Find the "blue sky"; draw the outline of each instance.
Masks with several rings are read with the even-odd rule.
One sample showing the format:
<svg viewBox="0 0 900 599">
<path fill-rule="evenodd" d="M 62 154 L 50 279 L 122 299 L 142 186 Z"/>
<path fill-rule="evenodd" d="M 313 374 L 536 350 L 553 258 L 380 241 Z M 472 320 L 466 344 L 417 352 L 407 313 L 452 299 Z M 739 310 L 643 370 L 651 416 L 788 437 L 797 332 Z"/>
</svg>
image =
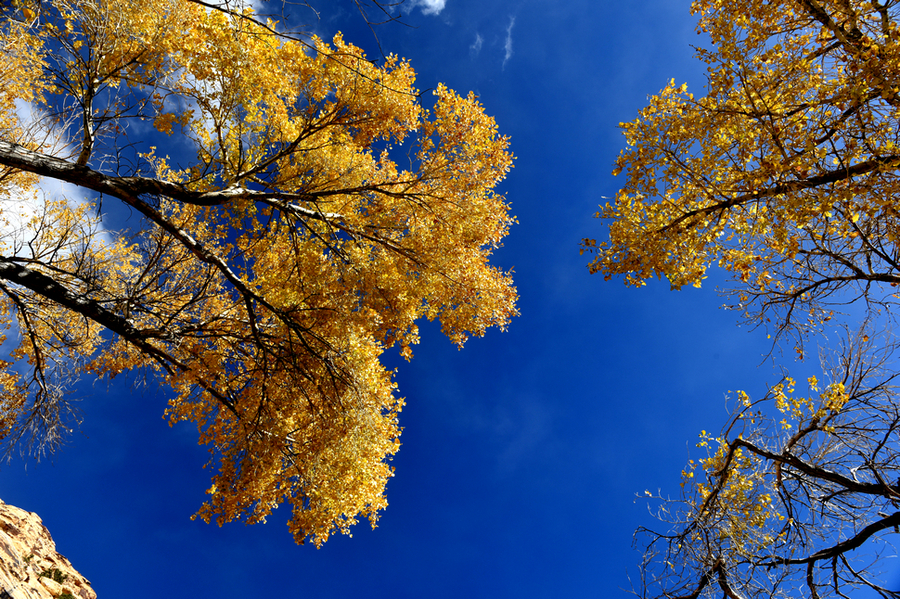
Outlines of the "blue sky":
<svg viewBox="0 0 900 599">
<path fill-rule="evenodd" d="M 763 355 L 769 348 L 765 331 L 737 327 L 737 315 L 721 310 L 714 274 L 704 288 L 673 292 L 662 282 L 637 290 L 589 275 L 577 245 L 582 237 L 603 237 L 602 224 L 591 216 L 618 185 L 610 171 L 623 142 L 617 123 L 631 118 L 671 78 L 702 90 L 702 68 L 689 45 L 700 43 L 687 2 L 579 0 L 421 0 L 402 20 L 376 29 L 383 49 L 410 59 L 424 90 L 443 82 L 462 93 L 473 90 L 511 140 L 517 164 L 502 186 L 519 221 L 496 256 L 497 265 L 515 269 L 521 314 L 504 334 L 497 330 L 457 351 L 435 326 L 425 325 L 411 364 L 389 357 L 398 369 L 396 380 L 408 403 L 401 416 L 403 446 L 393 462 L 397 475 L 388 485 L 389 506 L 375 530 L 360 524 L 351 538 L 335 537 L 321 549 L 294 546 L 281 509 L 265 525 L 216 527 L 188 519 L 204 500 L 209 481 L 205 454 L 189 425 L 171 429 L 161 417 L 167 397 L 151 380 L 80 385 L 83 428 L 50 462 L 15 461 L 0 468 L 0 499 L 41 515 L 60 549 L 91 582 L 101 598 L 324 597 L 623 597 L 641 556 L 630 548 L 634 528 L 652 523 L 645 502 L 635 496 L 647 489 L 677 494 L 680 473 L 701 429 L 717 431 L 726 418 L 724 393 L 739 388 L 758 395 L 776 376 Z M 324 4 L 315 30 L 326 38 L 341 29 L 346 39 L 378 55 L 377 44 L 348 0 Z M 295 16 L 310 15 L 297 5 Z"/>
</svg>

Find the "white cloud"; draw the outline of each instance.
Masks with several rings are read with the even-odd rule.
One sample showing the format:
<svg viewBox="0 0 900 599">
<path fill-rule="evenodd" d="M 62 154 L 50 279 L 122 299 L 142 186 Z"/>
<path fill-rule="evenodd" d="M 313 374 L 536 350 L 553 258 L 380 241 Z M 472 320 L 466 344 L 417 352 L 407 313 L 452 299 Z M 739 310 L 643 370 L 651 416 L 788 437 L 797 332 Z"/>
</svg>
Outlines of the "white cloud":
<svg viewBox="0 0 900 599">
<path fill-rule="evenodd" d="M 74 146 L 69 142 L 63 128 L 48 116 L 46 112 L 39 109 L 29 102 L 17 98 L 14 102 L 16 116 L 19 124 L 23 128 L 24 137 L 27 141 L 41 144 L 43 153 L 60 158 L 68 158 L 76 153 Z"/>
<path fill-rule="evenodd" d="M 476 33 L 476 37 L 474 41 L 470 47 L 470 52 L 474 55 L 478 55 L 483 45 L 483 38 L 480 34 Z"/>
<path fill-rule="evenodd" d="M 214 5 L 230 11 L 238 11 L 250 8 L 255 15 L 260 15 L 265 14 L 264 7 L 262 0 L 208 0 L 208 4 Z M 206 10 L 210 10 L 208 6 Z"/>
<path fill-rule="evenodd" d="M 0 241 L 6 250 L 18 246 L 23 240 L 35 235 L 49 202 L 56 200 L 64 200 L 72 207 L 80 206 L 90 201 L 88 192 L 73 184 L 41 176 L 35 189 L 11 188 L 0 200 Z M 59 158 L 70 159 L 77 154 L 76 146 L 72 144 L 64 127 L 51 118 L 46 112 L 25 101 L 15 100 L 16 115 L 24 133 L 24 140 L 41 144 L 41 152 Z M 91 242 L 110 246 L 114 241 L 114 234 L 106 229 L 98 218 L 84 224 L 86 230 L 93 231 Z"/>
<path fill-rule="evenodd" d="M 503 67 L 504 67 L 513 54 L 512 36 L 512 32 L 515 22 L 515 16 L 511 16 L 509 24 L 506 31 L 506 38 L 504 44 L 504 54 Z"/>
<path fill-rule="evenodd" d="M 412 0 L 411 7 L 419 6 L 425 15 L 437 15 L 445 8 L 446 0 Z"/>
</svg>

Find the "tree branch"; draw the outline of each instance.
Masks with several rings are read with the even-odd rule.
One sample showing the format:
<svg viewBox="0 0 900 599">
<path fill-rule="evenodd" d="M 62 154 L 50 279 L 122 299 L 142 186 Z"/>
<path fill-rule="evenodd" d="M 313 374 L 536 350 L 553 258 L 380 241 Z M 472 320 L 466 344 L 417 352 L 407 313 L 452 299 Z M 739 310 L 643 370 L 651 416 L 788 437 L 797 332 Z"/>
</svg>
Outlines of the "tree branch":
<svg viewBox="0 0 900 599">
<path fill-rule="evenodd" d="M 188 366 L 160 348 L 151 343 L 150 339 L 173 339 L 172 333 L 155 329 L 147 330 L 138 329 L 128 320 L 101 306 L 96 302 L 73 292 L 52 278 L 37 271 L 18 264 L 6 257 L 0 256 L 0 278 L 4 279 L 28 289 L 76 313 L 86 317 L 121 337 L 155 360 L 170 374 L 174 372 L 173 367 L 181 371 L 189 371 Z M 237 416 L 233 403 L 220 392 L 205 381 L 199 381 L 200 385 Z"/>
<path fill-rule="evenodd" d="M 866 174 L 876 171 L 884 167 L 895 167 L 900 166 L 900 155 L 889 155 L 875 158 L 846 167 L 825 172 L 805 179 L 790 181 L 767 188 L 758 189 L 748 193 L 741 194 L 728 200 L 690 211 L 680 216 L 657 231 L 657 233 L 664 232 L 676 227 L 687 220 L 726 210 L 735 206 L 751 201 L 757 201 L 763 198 L 804 190 Z M 687 226 L 693 226 L 692 222 Z"/>
</svg>

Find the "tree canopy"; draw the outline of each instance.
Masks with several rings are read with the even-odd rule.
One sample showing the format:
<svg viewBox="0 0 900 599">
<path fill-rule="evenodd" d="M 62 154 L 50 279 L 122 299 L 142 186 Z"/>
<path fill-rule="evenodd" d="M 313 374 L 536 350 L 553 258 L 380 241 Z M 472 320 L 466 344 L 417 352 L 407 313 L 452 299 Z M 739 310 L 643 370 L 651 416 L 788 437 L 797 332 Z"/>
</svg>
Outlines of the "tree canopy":
<svg viewBox="0 0 900 599">
<path fill-rule="evenodd" d="M 711 266 L 721 266 L 731 277 L 730 304 L 750 322 L 773 329 L 775 340 L 790 340 L 801 358 L 807 341 L 841 319 L 847 330 L 842 347 L 823 351 L 825 369 L 799 387 L 788 374 L 759 399 L 741 391 L 732 395 L 731 416 L 719 435 L 703 432 L 698 445 L 705 454 L 685 468 L 680 499 L 660 498 L 659 518 L 671 529 L 659 533 L 642 528 L 637 538 L 646 551 L 638 592 L 641 596 L 674 597 L 845 597 L 851 588 L 867 587 L 888 598 L 898 594 L 886 588 L 880 562 L 900 521 L 898 476 L 900 401 L 892 384 L 897 375 L 891 326 L 900 276 L 900 176 L 900 33 L 897 0 L 695 0 L 691 7 L 712 47 L 696 51 L 707 67 L 706 93 L 700 98 L 672 80 L 633 121 L 621 124 L 628 143 L 614 171 L 626 179 L 615 199 L 596 214 L 610 224 L 607 240 L 584 239 L 581 251 L 595 254 L 590 270 L 640 286 L 652 277 L 666 278 L 673 287 L 700 286 Z M 850 303 L 854 314 L 839 314 Z"/>
<path fill-rule="evenodd" d="M 845 303 L 851 293 L 869 302 L 890 301 L 891 286 L 900 283 L 895 247 L 899 224 L 897 207 L 900 131 L 897 111 L 900 106 L 900 43 L 895 2 L 801 0 L 733 2 L 722 0 L 697 0 L 692 6 L 715 49 L 698 49 L 698 58 L 708 65 L 706 95 L 698 97 L 673 81 L 651 100 L 636 120 L 622 125 L 628 145 L 619 158 L 616 172 L 625 172 L 625 181 L 614 202 L 604 206 L 597 216 L 611 220 L 608 241 L 585 240 L 583 248 L 598 251 L 590 269 L 607 277 L 623 275 L 630 284 L 641 285 L 648 277 L 665 277 L 674 288 L 701 284 L 711 263 L 731 271 L 737 284 L 733 304 L 754 319 L 761 317 L 778 323 L 779 331 L 803 334 L 829 318 L 829 302 Z"/>
<path fill-rule="evenodd" d="M 281 502 L 293 505 L 289 527 L 296 540 L 320 543 L 364 517 L 375 524 L 392 470 L 387 461 L 399 446 L 401 399 L 380 357 L 392 345 L 409 360 L 421 319 L 438 319 L 445 334 L 459 346 L 493 326 L 504 328 L 515 313 L 516 293 L 509 275 L 488 262 L 514 220 L 502 195 L 493 191 L 512 165 L 509 143 L 473 95 L 462 96 L 439 84 L 427 106 L 409 63 L 391 54 L 377 65 L 338 34 L 331 42 L 284 33 L 280 23 L 216 4 L 178 0 L 20 0 L 5 7 L 0 32 L 0 320 L 19 337 L 0 374 L 0 431 L 9 442 L 21 441 L 39 452 L 53 446 L 72 422 L 66 417 L 68 383 L 81 376 L 110 377 L 141 368 L 170 387 L 169 422 L 193 421 L 217 471 L 198 515 L 205 520 L 260 522 Z M 102 217 L 113 202 L 139 216 L 139 226 L 111 231 Z"/>
</svg>

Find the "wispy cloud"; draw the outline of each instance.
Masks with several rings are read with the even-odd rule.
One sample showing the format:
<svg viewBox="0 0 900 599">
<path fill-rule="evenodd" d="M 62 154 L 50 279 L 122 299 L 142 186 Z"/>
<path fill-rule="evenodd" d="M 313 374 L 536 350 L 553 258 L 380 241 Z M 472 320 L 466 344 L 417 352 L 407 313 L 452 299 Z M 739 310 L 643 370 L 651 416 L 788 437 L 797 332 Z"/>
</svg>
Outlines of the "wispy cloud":
<svg viewBox="0 0 900 599">
<path fill-rule="evenodd" d="M 40 109 L 33 104 L 24 100 L 18 99 L 14 101 L 14 108 L 18 123 L 23 131 L 23 140 L 16 140 L 21 143 L 25 141 L 40 145 L 43 153 L 56 157 L 67 159 L 78 153 L 75 147 L 68 139 L 63 126 L 58 125 L 49 115 L 46 111 Z"/>
<path fill-rule="evenodd" d="M 477 32 L 474 42 L 470 46 L 470 51 L 473 56 L 477 56 L 480 52 L 482 48 L 483 44 L 483 37 Z"/>
<path fill-rule="evenodd" d="M 493 429 L 495 437 L 502 448 L 497 454 L 497 466 L 501 474 L 510 474 L 534 462 L 535 456 L 544 455 L 557 442 L 552 410 L 544 401 L 535 397 L 519 397 L 510 399 L 507 407 L 496 414 Z"/>
<path fill-rule="evenodd" d="M 425 15 L 437 15 L 445 8 L 446 0 L 413 0 L 411 7 L 419 6 Z"/>
<path fill-rule="evenodd" d="M 90 201 L 88 194 L 78 186 L 47 177 L 40 177 L 35 188 L 24 189 L 17 186 L 6 190 L 5 196 L 0 199 L 0 247 L 7 249 L 19 245 L 21 241 L 37 233 L 35 227 L 43 226 L 40 218 L 46 212 L 49 202 L 62 199 L 74 208 Z M 40 144 L 40 152 L 59 158 L 68 159 L 77 154 L 77 149 L 71 142 L 64 127 L 57 124 L 46 111 L 28 102 L 16 100 L 15 111 L 24 136 L 17 141 L 21 143 L 29 142 Z M 93 232 L 93 238 L 89 241 L 111 246 L 115 236 L 98 221 L 86 224 Z"/>
<path fill-rule="evenodd" d="M 516 20 L 515 16 L 511 16 L 509 24 L 506 30 L 506 36 L 504 44 L 504 55 L 503 66 L 504 68 L 513 54 L 512 32 Z"/>
<path fill-rule="evenodd" d="M 264 5 L 262 0 L 214 0 L 207 2 L 209 4 L 223 8 L 226 10 L 239 11 L 249 8 L 257 15 L 264 14 Z M 210 10 L 208 6 L 206 10 Z"/>
</svg>

